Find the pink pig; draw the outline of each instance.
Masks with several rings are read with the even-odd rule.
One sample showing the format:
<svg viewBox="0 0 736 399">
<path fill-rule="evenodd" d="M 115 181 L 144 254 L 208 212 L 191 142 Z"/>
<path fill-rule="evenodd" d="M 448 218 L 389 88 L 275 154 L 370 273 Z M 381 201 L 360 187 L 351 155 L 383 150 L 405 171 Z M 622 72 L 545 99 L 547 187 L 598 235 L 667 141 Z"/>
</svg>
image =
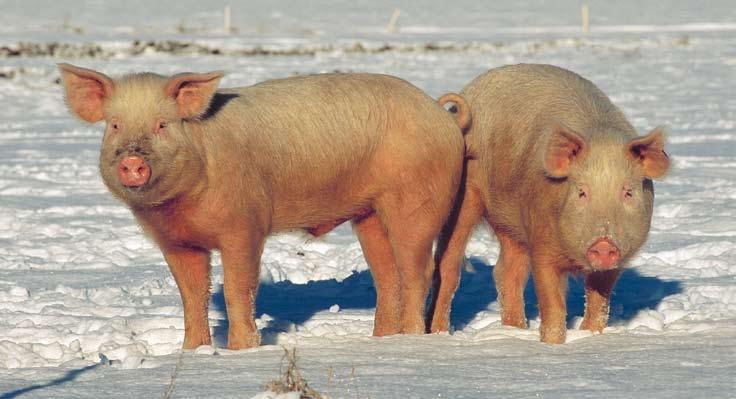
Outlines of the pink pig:
<svg viewBox="0 0 736 399">
<path fill-rule="evenodd" d="M 253 318 L 262 249 L 269 233 L 303 228 L 317 236 L 346 221 L 351 220 L 373 274 L 377 295 L 374 335 L 424 332 L 424 305 L 433 269 L 432 244 L 451 209 L 460 180 L 464 148 L 462 134 L 454 118 L 421 90 L 398 78 L 371 74 L 324 74 L 267 81 L 248 88 L 217 89 L 223 73 L 183 74 L 167 77 L 149 73 L 133 74 L 114 79 L 95 71 L 64 64 L 59 65 L 70 111 L 86 122 L 106 122 L 100 157 L 100 173 L 110 192 L 129 207 L 147 234 L 158 244 L 178 284 L 184 307 L 185 334 L 183 348 L 211 344 L 207 310 L 210 293 L 210 251 L 221 250 L 224 273 L 224 291 L 229 321 L 228 348 L 237 349 L 259 345 L 259 333 Z"/>
<path fill-rule="evenodd" d="M 482 219 L 488 220 L 500 243 L 500 257 L 493 271 L 504 325 L 526 328 L 523 293 L 530 270 L 533 276 L 541 316 L 541 340 L 548 343 L 563 343 L 566 336 L 566 277 L 569 272 L 585 275 L 586 310 L 581 328 L 601 332 L 607 325 L 610 295 L 622 268 L 644 243 L 649 232 L 654 197 L 652 179 L 662 177 L 669 169 L 669 159 L 664 150 L 664 133 L 658 128 L 644 136 L 639 136 L 620 110 L 592 83 L 574 73 L 554 66 L 521 64 L 493 69 L 475 79 L 463 89 L 462 95 L 473 113 L 473 122 L 466 136 L 467 151 L 466 178 L 453 215 L 441 234 L 435 259 L 439 264 L 433 292 L 431 331 L 448 331 L 450 303 L 458 285 L 465 246 L 474 226 Z"/>
</svg>

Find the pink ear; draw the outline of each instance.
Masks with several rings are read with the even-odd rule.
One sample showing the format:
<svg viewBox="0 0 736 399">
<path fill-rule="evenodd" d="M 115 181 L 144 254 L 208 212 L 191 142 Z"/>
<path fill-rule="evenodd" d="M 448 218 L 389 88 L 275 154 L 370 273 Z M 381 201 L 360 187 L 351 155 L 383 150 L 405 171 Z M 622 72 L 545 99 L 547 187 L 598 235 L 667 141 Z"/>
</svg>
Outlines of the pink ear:
<svg viewBox="0 0 736 399">
<path fill-rule="evenodd" d="M 176 75 L 169 79 L 164 89 L 167 96 L 175 98 L 178 108 L 178 113 L 181 118 L 186 119 L 196 118 L 205 113 L 223 75 L 220 71 L 204 74 L 184 73 Z"/>
<path fill-rule="evenodd" d="M 69 64 L 62 63 L 58 65 L 61 74 L 65 92 L 66 103 L 71 112 L 80 118 L 88 122 L 97 122 L 103 119 L 103 104 L 105 100 L 111 96 L 114 86 L 113 80 L 104 74 L 91 70 L 74 66 Z"/>
<path fill-rule="evenodd" d="M 549 136 L 544 157 L 544 166 L 545 170 L 549 176 L 557 178 L 565 177 L 569 175 L 571 166 L 574 161 L 584 156 L 587 146 L 585 139 L 578 133 L 560 124 L 556 124 Z"/>
<path fill-rule="evenodd" d="M 645 176 L 649 178 L 657 178 L 662 176 L 668 171 L 670 163 L 669 158 L 664 149 L 665 138 L 663 128 L 657 127 L 645 136 L 636 138 L 630 141 L 627 146 L 627 153 L 630 158 L 641 165 Z"/>
</svg>

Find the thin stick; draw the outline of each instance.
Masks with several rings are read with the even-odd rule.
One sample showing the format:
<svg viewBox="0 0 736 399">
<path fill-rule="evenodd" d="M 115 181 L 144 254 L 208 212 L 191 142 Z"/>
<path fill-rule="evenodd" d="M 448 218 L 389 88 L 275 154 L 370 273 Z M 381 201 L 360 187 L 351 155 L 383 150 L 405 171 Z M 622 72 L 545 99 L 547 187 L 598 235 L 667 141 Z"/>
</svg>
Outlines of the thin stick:
<svg viewBox="0 0 736 399">
<path fill-rule="evenodd" d="M 231 21 L 231 7 L 230 5 L 226 5 L 224 9 L 224 30 L 227 34 L 231 33 L 232 28 Z"/>
<path fill-rule="evenodd" d="M 397 29 L 397 25 L 398 19 L 400 15 L 400 9 L 396 8 L 393 12 L 386 27 L 386 31 L 389 33 L 396 33 Z"/>
<path fill-rule="evenodd" d="M 175 382 L 177 378 L 179 370 L 183 363 L 183 359 L 184 351 L 182 350 L 179 355 L 177 362 L 173 371 L 172 372 L 170 383 L 167 388 L 164 394 L 163 399 L 170 399 L 175 387 Z"/>
</svg>

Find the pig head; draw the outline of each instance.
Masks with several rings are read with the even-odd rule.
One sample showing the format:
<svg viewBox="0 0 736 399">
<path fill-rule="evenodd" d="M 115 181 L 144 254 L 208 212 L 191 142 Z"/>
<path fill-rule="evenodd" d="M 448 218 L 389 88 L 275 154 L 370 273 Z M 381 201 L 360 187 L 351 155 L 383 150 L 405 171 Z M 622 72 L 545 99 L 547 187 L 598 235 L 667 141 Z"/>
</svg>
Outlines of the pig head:
<svg viewBox="0 0 736 399">
<path fill-rule="evenodd" d="M 200 118 L 206 111 L 222 76 L 221 72 L 202 74 L 181 74 L 169 78 L 150 73 L 133 74 L 114 81 L 107 76 L 98 72 L 66 64 L 59 65 L 65 90 L 67 105 L 74 114 L 84 121 L 92 123 L 104 120 L 106 124 L 99 161 L 100 174 L 111 193 L 133 208 L 160 204 L 177 196 L 183 189 L 190 190 L 202 182 L 204 167 L 202 157 L 185 126 L 184 121 Z"/>
<path fill-rule="evenodd" d="M 546 148 L 542 151 L 544 169 L 551 185 L 558 186 L 560 208 L 558 217 L 554 219 L 559 231 L 564 253 L 582 268 L 591 271 L 608 270 L 625 265 L 646 240 L 650 225 L 654 193 L 651 179 L 658 178 L 665 174 L 669 166 L 668 156 L 664 151 L 664 135 L 661 128 L 657 128 L 645 136 L 628 139 L 626 132 L 617 132 L 606 126 L 595 126 L 586 134 L 579 133 L 556 122 L 549 131 Z"/>
</svg>

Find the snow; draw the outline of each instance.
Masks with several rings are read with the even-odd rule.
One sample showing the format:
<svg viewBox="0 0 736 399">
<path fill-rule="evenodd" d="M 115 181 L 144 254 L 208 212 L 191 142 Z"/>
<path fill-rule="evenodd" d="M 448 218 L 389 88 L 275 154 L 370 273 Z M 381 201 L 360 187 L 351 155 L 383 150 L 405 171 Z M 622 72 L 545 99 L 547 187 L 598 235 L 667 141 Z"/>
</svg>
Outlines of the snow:
<svg viewBox="0 0 736 399">
<path fill-rule="evenodd" d="M 9 2 L 0 16 L 0 47 L 19 48 L 18 43 L 67 44 L 71 51 L 38 55 L 0 56 L 0 398 L 163 397 L 176 367 L 172 397 L 252 397 L 263 393 L 268 382 L 278 377 L 284 347 L 297 347 L 300 366 L 311 387 L 332 397 L 358 398 L 595 397 L 729 398 L 736 389 L 736 104 L 733 94 L 736 58 L 736 11 L 728 1 L 710 1 L 707 7 L 687 1 L 637 2 L 590 1 L 592 34 L 579 34 L 579 1 L 548 2 L 532 0 L 500 4 L 481 2 L 313 2 L 307 4 L 281 0 L 265 4 L 233 4 L 233 35 L 221 31 L 223 2 L 186 2 L 131 1 L 114 5 L 100 2 Z M 371 338 L 375 300 L 371 277 L 357 242 L 347 225 L 317 240 L 296 232 L 270 237 L 263 256 L 257 318 L 264 345 L 244 352 L 223 350 L 227 331 L 219 256 L 213 258 L 213 296 L 209 315 L 216 346 L 182 352 L 183 315 L 177 287 L 157 248 L 144 238 L 128 210 L 108 195 L 96 168 L 102 128 L 82 124 L 68 115 L 57 83 L 56 62 L 69 62 L 115 74 L 145 70 L 160 72 L 226 70 L 223 86 L 247 85 L 270 78 L 338 70 L 388 73 L 407 79 L 434 96 L 458 89 L 488 68 L 518 62 L 553 63 L 576 71 L 597 83 L 622 108 L 642 134 L 660 124 L 669 128 L 668 150 L 675 164 L 668 178 L 656 183 L 655 209 L 649 241 L 622 276 L 613 297 L 610 326 L 601 335 L 577 330 L 584 306 L 581 281 L 571 280 L 568 302 L 570 331 L 565 346 L 540 344 L 534 290 L 527 286 L 526 299 L 530 329 L 502 327 L 491 271 L 499 253 L 495 240 L 484 225 L 477 230 L 467 249 L 468 266 L 453 306 L 453 334 Z M 207 50 L 170 51 L 154 46 L 140 53 L 132 51 L 134 40 L 199 44 Z M 401 9 L 397 35 L 383 31 L 395 6 Z M 94 58 L 80 55 L 86 45 L 102 49 Z M 258 47 L 282 55 L 252 55 Z"/>
</svg>

